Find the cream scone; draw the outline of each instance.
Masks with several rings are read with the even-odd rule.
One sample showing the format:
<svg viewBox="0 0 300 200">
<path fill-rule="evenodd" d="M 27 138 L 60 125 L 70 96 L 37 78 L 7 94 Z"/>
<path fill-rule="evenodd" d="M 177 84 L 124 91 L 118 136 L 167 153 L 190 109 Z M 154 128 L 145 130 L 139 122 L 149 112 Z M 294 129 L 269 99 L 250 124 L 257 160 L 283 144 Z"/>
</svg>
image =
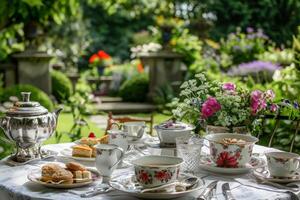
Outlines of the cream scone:
<svg viewBox="0 0 300 200">
<path fill-rule="evenodd" d="M 73 174 L 69 171 L 62 168 L 62 169 L 59 170 L 53 174 L 52 179 L 53 182 L 61 182 L 63 184 L 72 184 L 73 182 Z"/>
<path fill-rule="evenodd" d="M 54 174 L 58 171 L 64 168 L 62 168 L 62 167 L 57 164 L 52 163 L 48 163 L 50 164 L 47 164 L 43 166 L 42 167 L 41 177 L 41 181 L 45 182 L 52 181 L 53 177 L 53 173 Z"/>
<path fill-rule="evenodd" d="M 74 171 L 86 171 L 87 169 L 82 165 L 78 163 L 74 162 L 70 162 L 66 164 L 66 166 L 67 170 Z"/>
</svg>

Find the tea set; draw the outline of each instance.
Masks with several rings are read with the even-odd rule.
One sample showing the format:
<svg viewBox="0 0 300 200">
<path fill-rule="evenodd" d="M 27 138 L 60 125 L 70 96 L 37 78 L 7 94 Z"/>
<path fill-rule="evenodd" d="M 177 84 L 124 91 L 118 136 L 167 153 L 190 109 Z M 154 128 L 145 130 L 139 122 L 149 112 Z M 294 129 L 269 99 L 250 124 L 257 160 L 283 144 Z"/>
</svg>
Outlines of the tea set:
<svg viewBox="0 0 300 200">
<path fill-rule="evenodd" d="M 96 153 L 94 158 L 77 158 L 83 161 L 93 161 L 104 182 L 108 184 L 113 188 L 143 198 L 170 198 L 183 196 L 195 191 L 204 186 L 204 184 L 200 179 L 186 175 L 179 169 L 185 159 L 176 156 L 176 138 L 181 137 L 189 138 L 194 136 L 193 131 L 196 128 L 192 125 L 170 120 L 154 127 L 157 133 L 159 141 L 154 145 L 158 145 L 161 149 L 165 148 L 175 150 L 173 155 L 163 155 L 161 151 L 158 155 L 153 155 L 150 150 L 150 155 L 143 155 L 130 161 L 134 170 L 116 177 L 111 177 L 114 171 L 122 162 L 126 154 L 132 146 L 142 143 L 151 148 L 153 144 L 148 144 L 143 140 L 146 127 L 145 122 L 127 122 L 120 125 L 116 123 L 117 129 L 108 130 L 108 144 L 97 144 L 93 147 Z M 199 168 L 210 173 L 235 175 L 243 173 L 253 172 L 254 176 L 273 182 L 286 183 L 300 181 L 299 168 L 300 159 L 298 154 L 285 152 L 269 152 L 265 153 L 265 159 L 253 155 L 253 148 L 258 139 L 250 135 L 244 134 L 222 133 L 216 133 L 204 136 L 199 144 L 201 147 L 201 158 L 199 164 Z M 51 113 L 37 102 L 30 102 L 30 93 L 22 92 L 23 101 L 17 102 L 15 104 L 0 121 L 0 125 L 9 140 L 15 142 L 17 149 L 17 153 L 11 157 L 17 162 L 25 162 L 42 157 L 40 143 L 52 135 L 56 127 L 57 119 L 61 109 Z M 69 156 L 69 152 L 61 152 L 64 156 Z M 26 121 L 26 126 L 19 127 L 19 124 L 24 124 Z"/>
</svg>

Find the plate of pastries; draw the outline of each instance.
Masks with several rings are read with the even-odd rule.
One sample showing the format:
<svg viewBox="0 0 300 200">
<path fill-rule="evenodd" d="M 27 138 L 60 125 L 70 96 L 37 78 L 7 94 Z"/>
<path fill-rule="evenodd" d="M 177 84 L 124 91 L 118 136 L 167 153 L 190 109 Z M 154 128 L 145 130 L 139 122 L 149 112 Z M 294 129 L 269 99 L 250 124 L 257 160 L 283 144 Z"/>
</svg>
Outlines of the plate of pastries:
<svg viewBox="0 0 300 200">
<path fill-rule="evenodd" d="M 79 140 L 75 141 L 75 145 L 70 148 L 62 150 L 61 153 L 64 157 L 65 156 L 69 158 L 72 158 L 76 160 L 83 161 L 95 161 L 96 154 L 96 150 L 94 146 L 101 143 L 103 144 L 107 144 L 108 142 L 108 135 L 106 135 L 100 138 L 92 137 L 90 137 L 94 135 L 92 135 L 90 133 L 89 137 L 84 137 Z"/>
<path fill-rule="evenodd" d="M 61 163 L 49 163 L 44 165 L 39 169 L 32 170 L 27 176 L 29 180 L 33 182 L 47 187 L 56 188 L 65 188 L 63 189 L 80 187 L 88 185 L 101 178 L 100 174 L 95 169 L 87 168 L 80 164 L 75 162 L 70 162 L 65 164 Z"/>
</svg>

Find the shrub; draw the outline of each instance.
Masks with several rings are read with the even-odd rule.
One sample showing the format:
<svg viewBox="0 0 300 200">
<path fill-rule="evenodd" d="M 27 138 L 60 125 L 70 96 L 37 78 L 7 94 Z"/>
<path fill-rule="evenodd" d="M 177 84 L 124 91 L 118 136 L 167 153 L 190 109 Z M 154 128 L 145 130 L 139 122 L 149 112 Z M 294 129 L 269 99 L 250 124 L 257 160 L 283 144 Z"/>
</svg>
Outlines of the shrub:
<svg viewBox="0 0 300 200">
<path fill-rule="evenodd" d="M 52 85 L 52 93 L 59 102 L 64 102 L 62 101 L 66 100 L 71 96 L 73 92 L 72 83 L 70 79 L 63 73 L 59 71 L 55 70 L 54 69 L 51 73 Z"/>
<path fill-rule="evenodd" d="M 148 76 L 145 74 L 138 74 L 140 75 L 136 75 L 131 78 L 127 80 L 121 85 L 120 89 L 119 94 L 123 99 L 125 101 L 138 102 L 142 102 L 146 101 L 148 91 L 149 83 Z"/>
<path fill-rule="evenodd" d="M 42 106 L 46 107 L 49 111 L 52 111 L 54 106 L 51 100 L 48 95 L 41 90 L 31 85 L 15 85 L 10 87 L 2 89 L 0 93 L 0 101 L 2 102 L 9 101 L 9 97 L 14 96 L 20 97 L 18 98 L 21 99 L 21 92 L 31 92 L 31 96 L 30 100 L 39 102 Z"/>
</svg>

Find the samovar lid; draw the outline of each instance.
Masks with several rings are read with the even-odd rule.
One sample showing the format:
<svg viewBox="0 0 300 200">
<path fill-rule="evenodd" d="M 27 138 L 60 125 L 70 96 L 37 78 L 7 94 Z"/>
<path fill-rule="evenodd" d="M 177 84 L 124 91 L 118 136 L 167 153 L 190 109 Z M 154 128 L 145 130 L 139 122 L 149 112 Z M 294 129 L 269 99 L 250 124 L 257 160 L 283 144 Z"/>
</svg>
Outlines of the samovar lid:
<svg viewBox="0 0 300 200">
<path fill-rule="evenodd" d="M 30 92 L 21 92 L 22 97 L 22 101 L 19 101 L 15 103 L 13 107 L 12 107 L 6 112 L 7 116 L 20 116 L 24 117 L 29 116 L 36 116 L 48 113 L 48 110 L 44 107 L 40 105 L 40 103 L 32 101 L 30 101 Z"/>
</svg>

